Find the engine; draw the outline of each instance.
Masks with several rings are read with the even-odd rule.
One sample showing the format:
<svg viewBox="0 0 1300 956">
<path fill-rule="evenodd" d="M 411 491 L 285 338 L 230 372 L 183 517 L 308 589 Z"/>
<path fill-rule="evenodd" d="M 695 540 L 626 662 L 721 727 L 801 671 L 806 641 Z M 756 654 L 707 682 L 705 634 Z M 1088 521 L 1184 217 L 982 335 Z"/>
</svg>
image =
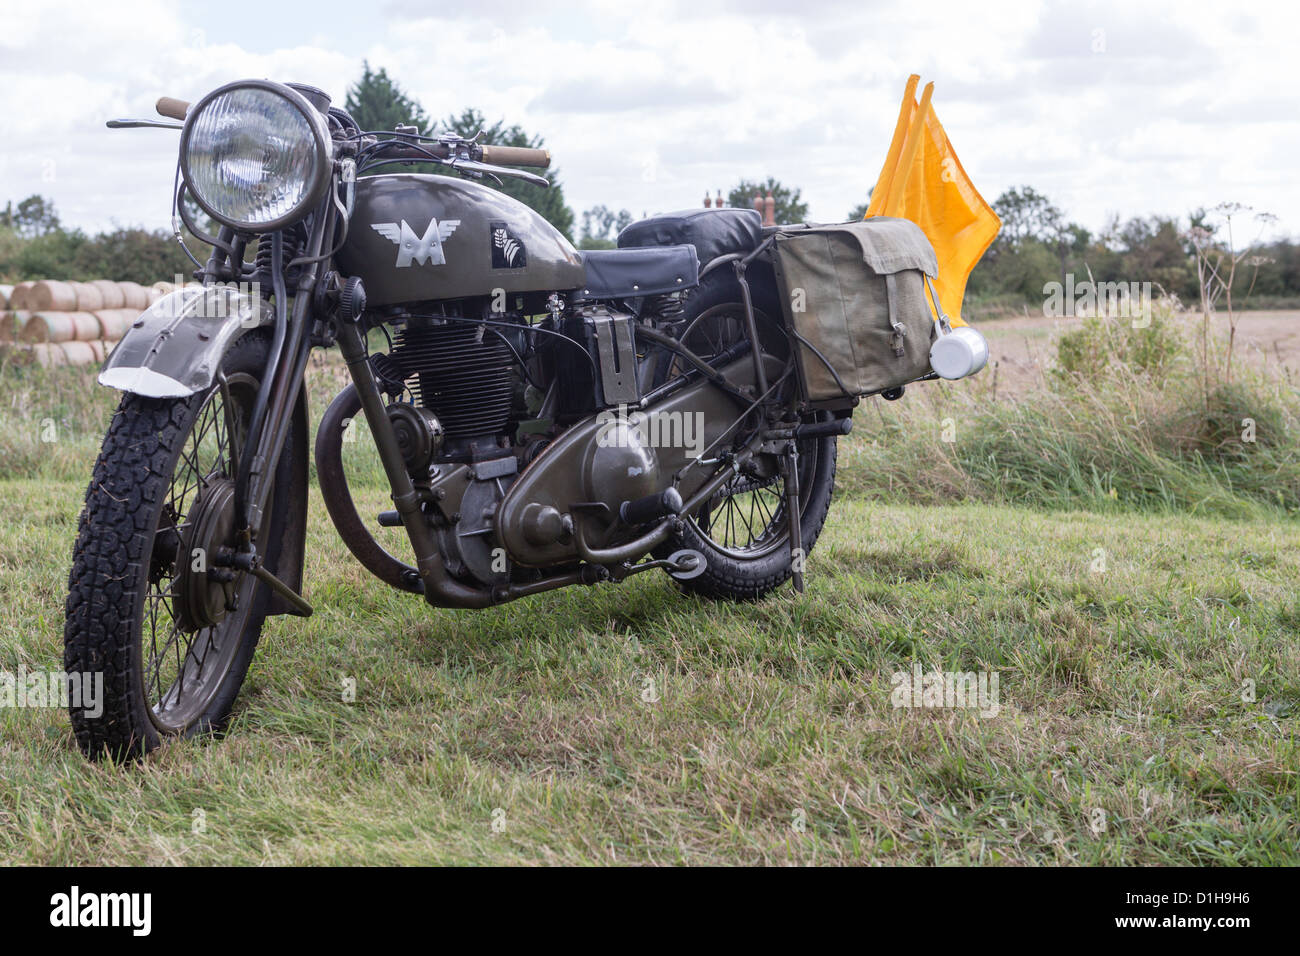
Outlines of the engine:
<svg viewBox="0 0 1300 956">
<path fill-rule="evenodd" d="M 717 438 L 735 414 L 735 400 L 700 383 L 679 389 L 652 408 L 641 409 L 635 320 L 602 306 L 562 308 L 552 299 L 526 303 L 515 313 L 492 312 L 485 302 L 465 300 L 437 314 L 393 313 L 392 350 L 370 357 L 376 376 L 389 396 L 388 418 L 448 572 L 463 582 L 480 588 L 527 581 L 551 569 L 582 561 L 580 544 L 609 548 L 634 537 L 665 513 L 658 502 L 682 499 L 665 493 L 677 482 L 686 493 L 706 472 L 685 465 Z M 385 580 L 394 581 L 394 556 L 378 557 L 365 545 L 353 552 Z M 327 490 L 332 514 L 341 513 L 356 537 L 360 526 L 347 520 L 351 502 Z M 677 436 L 668 448 L 652 437 L 660 432 Z M 543 304 L 550 315 L 530 325 L 525 315 L 536 315 Z M 400 525 L 396 512 L 385 512 L 380 524 Z M 326 459 L 337 461 L 338 449 L 325 449 Z"/>
<path fill-rule="evenodd" d="M 424 510 L 438 536 L 443 559 L 453 576 L 485 586 L 506 581 L 510 572 L 494 538 L 492 523 L 498 504 L 520 471 L 520 451 L 515 440 L 518 423 L 528 415 L 523 398 L 524 374 L 517 358 L 522 341 L 510 343 L 511 329 L 481 324 L 456 314 L 443 317 L 410 317 L 394 334 L 391 352 L 371 359 L 391 397 L 388 412 L 408 472 L 425 501 Z M 394 513 L 389 513 L 380 520 L 393 521 Z"/>
<path fill-rule="evenodd" d="M 441 325 L 425 322 L 410 324 L 398 332 L 390 358 L 398 368 L 415 405 L 428 409 L 440 422 L 448 456 L 472 458 L 474 451 L 502 445 L 497 439 L 506 435 L 519 378 L 513 367 L 515 358 L 502 332 L 484 326 L 451 321 Z"/>
</svg>

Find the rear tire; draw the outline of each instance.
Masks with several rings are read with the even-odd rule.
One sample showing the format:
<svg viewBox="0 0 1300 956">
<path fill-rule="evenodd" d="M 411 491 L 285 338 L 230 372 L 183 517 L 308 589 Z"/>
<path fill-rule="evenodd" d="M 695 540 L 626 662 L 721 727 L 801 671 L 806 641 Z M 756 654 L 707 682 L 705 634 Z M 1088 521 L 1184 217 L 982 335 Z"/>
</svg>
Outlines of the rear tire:
<svg viewBox="0 0 1300 956">
<path fill-rule="evenodd" d="M 655 552 L 663 558 L 682 548 L 698 551 L 705 556 L 706 569 L 695 577 L 679 582 L 685 590 L 712 599 L 743 601 L 761 598 L 788 580 L 792 573 L 792 560 L 784 501 L 784 482 L 779 478 L 768 478 L 766 484 L 739 476 L 702 509 L 685 520 L 681 531 Z M 683 344 L 706 358 L 719 353 L 744 337 L 744 308 L 740 284 L 730 268 L 722 267 L 709 274 L 690 296 L 684 306 Z M 837 453 L 836 437 L 805 440 L 799 444 L 802 553 L 810 555 L 827 518 L 833 494 Z M 784 356 L 787 343 L 781 329 L 781 305 L 772 271 L 756 263 L 746 273 L 764 351 Z M 735 532 L 746 515 L 750 531 L 757 530 L 749 541 L 731 540 L 746 536 Z M 663 381 L 678 371 L 673 365 L 665 364 L 658 380 Z"/>
<path fill-rule="evenodd" d="M 685 547 L 705 555 L 706 568 L 699 576 L 680 582 L 686 590 L 708 598 L 736 601 L 756 600 L 763 597 L 790 579 L 793 570 L 787 523 L 783 506 L 774 514 L 767 530 L 774 537 L 750 556 L 720 545 L 700 524 L 697 516 L 685 521 L 681 532 L 672 537 L 668 553 Z M 824 438 L 802 443 L 800 448 L 801 498 L 800 528 L 805 559 L 812 552 L 828 515 L 833 493 L 836 464 L 836 439 Z M 780 490 L 783 484 L 778 480 L 775 487 Z M 740 492 L 753 496 L 760 492 Z"/>
</svg>

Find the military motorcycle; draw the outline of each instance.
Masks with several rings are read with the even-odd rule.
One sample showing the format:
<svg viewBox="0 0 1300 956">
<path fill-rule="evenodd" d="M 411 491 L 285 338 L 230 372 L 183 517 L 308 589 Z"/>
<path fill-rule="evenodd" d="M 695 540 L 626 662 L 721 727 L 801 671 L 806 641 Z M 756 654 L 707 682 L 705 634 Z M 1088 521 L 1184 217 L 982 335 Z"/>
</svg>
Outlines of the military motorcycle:
<svg viewBox="0 0 1300 956">
<path fill-rule="evenodd" d="M 960 337 L 942 316 L 908 317 L 903 306 L 934 275 L 933 252 L 884 256 L 832 229 L 764 226 L 753 209 L 698 210 L 652 217 L 624 230 L 617 249 L 580 252 L 538 213 L 490 185 L 510 176 L 546 189 L 547 179 L 516 167 L 547 168 L 550 153 L 414 129 L 366 130 L 318 88 L 248 79 L 224 85 L 191 104 L 164 97 L 157 108 L 167 120 L 114 120 L 113 128 L 164 127 L 181 131 L 173 222 L 211 247 L 190 281 L 158 300 L 136 320 L 102 367 L 99 383 L 124 392 L 94 467 L 78 529 L 66 603 L 65 668 L 104 674 L 103 714 L 70 710 L 77 741 L 90 757 L 139 757 L 169 737 L 213 733 L 225 726 L 268 615 L 313 613 L 303 589 L 311 440 L 305 383 L 312 349 L 338 348 L 350 381 L 322 413 L 313 444 L 320 495 L 345 547 L 380 582 L 442 608 L 481 609 L 571 585 L 613 583 L 658 568 L 688 592 L 716 599 L 754 600 L 791 580 L 798 589 L 832 501 L 838 438 L 850 431 L 852 408 L 864 394 L 898 398 L 906 382 L 967 374 L 983 362 L 967 346 L 956 374 L 937 356 Z M 778 246 L 803 238 L 833 257 L 849 247 L 865 279 L 887 281 L 888 309 L 866 340 L 836 325 L 857 308 L 842 288 L 831 310 L 790 308 L 823 288 L 793 284 L 797 255 L 783 268 Z M 391 494 L 391 507 L 363 514 L 349 488 L 344 449 L 356 418 L 365 421 Z M 899 363 L 880 380 L 867 381 L 854 354 L 877 350 Z M 410 548 L 394 548 L 387 529 L 401 529 Z"/>
</svg>

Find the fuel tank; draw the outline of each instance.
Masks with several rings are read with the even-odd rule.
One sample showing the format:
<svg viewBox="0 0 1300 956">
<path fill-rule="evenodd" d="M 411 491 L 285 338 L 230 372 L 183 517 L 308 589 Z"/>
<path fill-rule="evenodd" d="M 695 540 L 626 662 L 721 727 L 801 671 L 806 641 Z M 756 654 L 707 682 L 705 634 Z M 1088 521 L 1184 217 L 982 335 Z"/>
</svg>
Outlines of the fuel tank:
<svg viewBox="0 0 1300 956">
<path fill-rule="evenodd" d="M 346 242 L 335 258 L 340 270 L 363 279 L 369 304 L 376 305 L 488 295 L 499 289 L 509 293 L 573 290 L 582 286 L 586 275 L 580 256 L 568 240 L 537 212 L 505 194 L 464 179 L 426 174 L 391 174 L 359 178 L 356 184 L 355 206 Z"/>
</svg>

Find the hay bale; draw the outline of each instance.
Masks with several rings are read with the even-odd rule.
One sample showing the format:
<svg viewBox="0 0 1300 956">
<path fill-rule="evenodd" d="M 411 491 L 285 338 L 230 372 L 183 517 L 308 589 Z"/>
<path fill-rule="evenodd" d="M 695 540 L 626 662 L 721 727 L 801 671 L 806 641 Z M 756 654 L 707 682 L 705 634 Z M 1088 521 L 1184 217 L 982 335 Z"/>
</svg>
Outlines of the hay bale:
<svg viewBox="0 0 1300 956">
<path fill-rule="evenodd" d="M 92 364 L 97 361 L 94 350 L 89 341 L 66 341 L 58 344 L 58 348 L 62 350 L 66 358 L 66 364 L 79 366 Z"/>
<path fill-rule="evenodd" d="M 20 331 L 30 318 L 31 312 L 24 311 L 11 311 L 0 314 L 0 341 L 16 342 L 19 338 Z"/>
<path fill-rule="evenodd" d="M 101 329 L 99 320 L 92 313 L 72 312 L 41 311 L 33 313 L 19 333 L 19 338 L 23 341 L 33 343 L 49 342 L 56 343 L 79 340 L 88 340 L 100 337 Z"/>
<path fill-rule="evenodd" d="M 126 281 L 116 283 L 124 295 L 124 308 L 134 308 L 142 311 L 148 307 L 150 303 L 148 291 L 138 283 Z"/>
<path fill-rule="evenodd" d="M 40 343 L 29 346 L 26 350 L 30 357 L 30 361 L 43 367 L 55 367 L 66 366 L 68 362 L 67 354 L 56 344 Z"/>
<path fill-rule="evenodd" d="M 24 281 L 15 285 L 13 291 L 10 296 L 9 305 L 11 310 L 30 310 L 30 292 L 35 283 L 34 281 Z"/>
<path fill-rule="evenodd" d="M 9 302 L 14 286 L 6 284 L 0 284 L 0 310 L 9 309 Z"/>
<path fill-rule="evenodd" d="M 113 341 L 119 340 L 131 326 L 138 317 L 136 310 L 121 309 L 119 310 L 101 310 L 95 314 L 100 326 L 100 337 Z"/>
<path fill-rule="evenodd" d="M 89 312 L 94 312 L 104 308 L 102 293 L 93 284 L 81 282 L 68 282 L 73 289 L 76 297 L 76 311 Z"/>
<path fill-rule="evenodd" d="M 76 331 L 75 340 L 84 342 L 99 338 L 101 334 L 101 325 L 97 317 L 93 313 L 80 312 L 72 313 Z"/>
<path fill-rule="evenodd" d="M 95 280 L 90 283 L 100 290 L 103 300 L 103 309 L 117 309 L 125 307 L 125 294 L 116 282 L 109 280 Z"/>
<path fill-rule="evenodd" d="M 76 294 L 69 283 L 56 280 L 38 280 L 28 293 L 31 311 L 75 311 L 77 303 Z"/>
<path fill-rule="evenodd" d="M 107 353 L 111 350 L 113 343 L 102 341 L 104 340 L 93 340 L 85 344 L 89 345 L 94 353 L 94 362 L 101 365 L 105 360 Z"/>
<path fill-rule="evenodd" d="M 19 341 L 30 343 L 56 342 L 71 339 L 75 333 L 75 325 L 69 317 L 70 313 L 50 312 L 30 313 L 28 320 L 18 332 Z"/>
</svg>

